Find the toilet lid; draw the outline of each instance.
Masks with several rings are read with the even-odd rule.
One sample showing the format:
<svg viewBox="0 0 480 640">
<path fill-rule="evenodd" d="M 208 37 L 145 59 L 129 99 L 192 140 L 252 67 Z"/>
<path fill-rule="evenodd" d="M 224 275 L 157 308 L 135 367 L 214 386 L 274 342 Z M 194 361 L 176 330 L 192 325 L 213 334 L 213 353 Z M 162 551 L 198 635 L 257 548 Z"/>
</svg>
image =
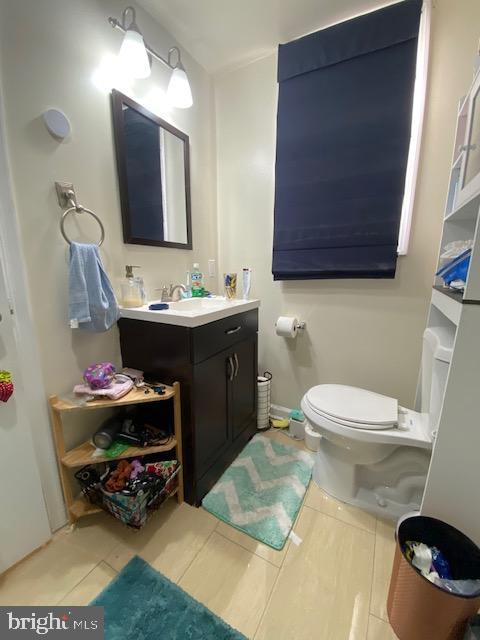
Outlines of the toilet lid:
<svg viewBox="0 0 480 640">
<path fill-rule="evenodd" d="M 326 384 L 313 387 L 307 394 L 309 404 L 320 413 L 337 421 L 344 421 L 356 425 L 360 428 L 364 425 L 374 425 L 391 426 L 398 422 L 398 400 L 373 392 L 359 388 L 344 385 Z"/>
</svg>

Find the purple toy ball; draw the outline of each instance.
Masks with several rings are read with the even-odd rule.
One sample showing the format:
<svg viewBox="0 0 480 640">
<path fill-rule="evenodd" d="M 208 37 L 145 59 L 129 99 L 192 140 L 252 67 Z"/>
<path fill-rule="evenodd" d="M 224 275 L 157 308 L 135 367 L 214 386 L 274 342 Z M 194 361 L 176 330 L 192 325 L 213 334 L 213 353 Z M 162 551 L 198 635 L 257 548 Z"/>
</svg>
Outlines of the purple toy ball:
<svg viewBox="0 0 480 640">
<path fill-rule="evenodd" d="M 83 376 L 84 381 L 93 389 L 103 389 L 109 387 L 113 382 L 115 375 L 115 368 L 113 364 L 109 362 L 102 363 L 98 363 L 91 365 L 84 371 Z"/>
</svg>

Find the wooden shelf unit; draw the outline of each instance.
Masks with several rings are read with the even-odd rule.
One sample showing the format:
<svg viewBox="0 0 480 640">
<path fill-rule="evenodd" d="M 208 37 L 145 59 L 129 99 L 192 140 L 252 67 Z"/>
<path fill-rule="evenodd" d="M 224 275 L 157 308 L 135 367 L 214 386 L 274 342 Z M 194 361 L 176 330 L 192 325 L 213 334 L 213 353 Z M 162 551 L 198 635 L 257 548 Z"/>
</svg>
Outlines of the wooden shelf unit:
<svg viewBox="0 0 480 640">
<path fill-rule="evenodd" d="M 176 496 L 179 503 L 184 501 L 183 463 L 181 420 L 180 383 L 174 382 L 172 386 L 165 385 L 165 392 L 163 396 L 152 392 L 146 395 L 142 389 L 133 388 L 126 396 L 117 400 L 101 399 L 84 404 L 78 404 L 53 396 L 49 398 L 55 447 L 63 492 L 71 525 L 81 517 L 102 511 L 101 507 L 91 503 L 82 496 L 76 497 L 72 489 L 68 470 L 90 464 L 94 464 L 176 450 L 175 457 L 182 466 L 178 476 L 178 488 L 171 494 Z M 96 409 L 115 408 L 130 405 L 165 401 L 173 400 L 174 428 L 174 433 L 171 438 L 166 444 L 143 447 L 130 447 L 113 459 L 103 455 L 94 456 L 96 449 L 89 441 L 69 450 L 66 449 L 64 436 L 62 414 L 72 412 L 92 411 Z"/>
<path fill-rule="evenodd" d="M 69 451 L 61 458 L 61 462 L 67 467 L 72 468 L 80 467 L 89 464 L 94 464 L 119 459 L 128 458 L 169 451 L 176 448 L 177 444 L 176 438 L 172 437 L 167 444 L 143 447 L 130 447 L 120 454 L 112 458 L 105 455 L 94 456 L 96 449 L 90 442 L 86 442 L 79 446 Z"/>
<path fill-rule="evenodd" d="M 102 408 L 120 407 L 134 404 L 149 403 L 163 400 L 167 400 L 175 396 L 175 386 L 161 385 L 165 388 L 164 395 L 160 396 L 152 391 L 146 395 L 144 389 L 134 387 L 128 394 L 117 400 L 111 400 L 107 398 L 95 400 L 82 404 L 78 404 L 53 396 L 50 399 L 50 404 L 53 410 L 59 412 L 65 412 L 91 410 Z"/>
<path fill-rule="evenodd" d="M 101 507 L 95 504 L 91 503 L 85 498 L 81 496 L 76 499 L 72 503 L 69 508 L 70 522 L 72 522 L 72 516 L 74 519 L 74 521 L 84 516 L 90 515 L 104 511 Z"/>
</svg>

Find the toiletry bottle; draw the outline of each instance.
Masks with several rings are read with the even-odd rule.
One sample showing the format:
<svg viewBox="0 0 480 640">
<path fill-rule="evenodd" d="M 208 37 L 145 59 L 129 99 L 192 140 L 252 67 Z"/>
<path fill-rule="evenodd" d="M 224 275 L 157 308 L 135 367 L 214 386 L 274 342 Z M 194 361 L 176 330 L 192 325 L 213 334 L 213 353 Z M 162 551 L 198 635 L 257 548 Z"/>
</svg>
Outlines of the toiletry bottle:
<svg viewBox="0 0 480 640">
<path fill-rule="evenodd" d="M 242 279 L 243 299 L 248 300 L 250 295 L 251 283 L 251 278 L 252 270 L 249 268 L 243 268 L 242 273 Z"/>
<path fill-rule="evenodd" d="M 192 297 L 203 297 L 204 292 L 203 279 L 203 275 L 200 270 L 199 264 L 194 262 L 193 269 L 191 276 L 191 287 Z"/>
<path fill-rule="evenodd" d="M 191 298 L 192 296 L 191 274 L 191 273 L 188 269 L 186 275 L 185 288 L 185 292 L 184 292 L 182 297 L 185 298 Z"/>
<path fill-rule="evenodd" d="M 142 278 L 134 276 L 133 269 L 139 267 L 132 265 L 126 265 L 126 280 L 123 281 L 121 285 L 121 290 L 122 306 L 126 308 L 131 308 L 143 306 L 145 303 L 145 292 Z"/>
<path fill-rule="evenodd" d="M 147 299 L 145 287 L 143 277 L 137 276 L 135 276 L 134 279 L 135 282 L 138 286 L 140 290 L 141 300 L 142 298 L 142 304 L 145 305 L 147 301 Z"/>
</svg>

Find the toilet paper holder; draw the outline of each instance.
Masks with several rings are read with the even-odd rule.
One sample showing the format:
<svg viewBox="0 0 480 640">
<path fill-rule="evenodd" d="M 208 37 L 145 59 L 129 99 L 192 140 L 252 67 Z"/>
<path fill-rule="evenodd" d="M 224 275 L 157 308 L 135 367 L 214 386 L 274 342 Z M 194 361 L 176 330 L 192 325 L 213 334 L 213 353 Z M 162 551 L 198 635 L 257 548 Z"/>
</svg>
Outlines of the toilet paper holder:
<svg viewBox="0 0 480 640">
<path fill-rule="evenodd" d="M 306 322 L 298 320 L 297 316 L 280 316 L 275 323 L 275 330 L 277 335 L 292 339 L 296 337 L 299 332 L 303 332 L 306 327 Z"/>
</svg>

